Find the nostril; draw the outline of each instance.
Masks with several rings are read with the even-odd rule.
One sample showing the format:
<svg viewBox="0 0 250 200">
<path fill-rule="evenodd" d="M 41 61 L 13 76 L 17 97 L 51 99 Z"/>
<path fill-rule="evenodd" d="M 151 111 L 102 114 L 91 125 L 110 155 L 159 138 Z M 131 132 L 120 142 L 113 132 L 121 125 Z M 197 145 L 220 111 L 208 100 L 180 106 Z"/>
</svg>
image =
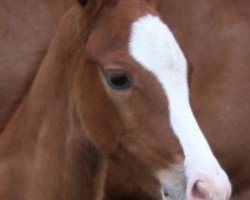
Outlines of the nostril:
<svg viewBox="0 0 250 200">
<path fill-rule="evenodd" d="M 199 180 L 195 182 L 191 191 L 192 200 L 209 200 L 213 199 L 211 197 L 209 185 L 205 182 L 201 180 Z"/>
<path fill-rule="evenodd" d="M 165 189 L 164 188 L 163 194 L 165 198 L 169 197 L 169 194 L 167 190 Z"/>
</svg>

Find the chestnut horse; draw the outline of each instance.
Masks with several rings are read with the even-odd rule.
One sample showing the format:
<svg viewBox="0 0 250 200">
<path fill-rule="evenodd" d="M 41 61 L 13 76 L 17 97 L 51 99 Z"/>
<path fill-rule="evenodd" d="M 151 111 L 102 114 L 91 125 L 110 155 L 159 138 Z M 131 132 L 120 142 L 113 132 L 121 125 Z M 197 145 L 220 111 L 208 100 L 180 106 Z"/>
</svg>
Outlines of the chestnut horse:
<svg viewBox="0 0 250 200">
<path fill-rule="evenodd" d="M 249 199 L 249 192 L 244 193 L 249 182 L 249 166 L 244 154 L 248 152 L 247 146 L 250 137 L 239 138 L 238 135 L 243 136 L 248 130 L 247 123 L 243 121 L 248 119 L 248 108 L 249 96 L 240 91 L 246 91 L 249 87 L 248 70 L 246 67 L 249 60 L 247 57 L 249 50 L 249 45 L 245 45 L 248 41 L 249 26 L 247 26 L 248 18 L 248 1 L 242 1 L 236 4 L 231 1 L 222 2 L 205 2 L 198 4 L 194 2 L 176 1 L 172 2 L 162 1 L 161 12 L 166 18 L 173 29 L 194 66 L 193 72 L 199 79 L 192 80 L 200 89 L 194 90 L 192 86 L 190 91 L 194 91 L 191 99 L 197 99 L 193 105 L 195 106 L 199 120 L 211 142 L 213 148 L 226 167 L 234 181 L 234 188 L 236 193 L 243 193 L 239 199 Z M 3 128 L 6 121 L 10 113 L 9 108 L 13 108 L 14 104 L 23 94 L 23 88 L 27 87 L 31 81 L 34 73 L 28 72 L 33 69 L 35 71 L 46 48 L 53 29 L 47 32 L 47 29 L 55 26 L 55 19 L 60 18 L 60 15 L 52 16 L 56 13 L 67 6 L 67 2 L 63 0 L 54 4 L 45 0 L 36 2 L 26 1 L 22 1 L 22 9 L 17 9 L 20 7 L 17 2 L 13 2 L 9 0 L 0 3 L 1 7 L 1 27 L 8 27 L 1 30 L 1 43 L 5 48 L 1 52 L 1 89 L 1 105 L 1 127 Z M 147 192 L 152 186 L 147 186 L 153 183 L 140 174 L 132 167 L 128 166 L 124 167 L 121 163 L 115 162 L 115 169 L 110 170 L 112 175 L 111 178 L 115 177 L 111 185 L 116 184 L 115 190 L 110 191 L 113 195 L 120 192 L 126 193 L 128 189 L 131 194 L 144 184 Z M 228 76 L 220 76 L 217 82 L 212 81 L 208 83 L 208 74 L 212 77 L 217 69 L 212 69 L 220 62 L 218 69 L 222 69 L 220 73 L 229 72 Z M 227 107 L 225 114 L 215 115 L 223 106 L 218 105 L 219 102 L 226 102 L 230 100 L 230 107 Z M 137 179 L 131 183 L 130 177 L 123 178 L 127 168 L 130 174 L 134 172 Z M 207 45 L 218 51 L 212 54 L 207 54 Z M 221 141 L 224 136 L 229 142 L 227 147 L 221 145 Z M 129 186 L 124 187 L 126 183 L 122 182 L 117 186 L 117 177 L 119 177 L 119 181 L 129 181 Z M 239 66 L 244 70 L 238 70 L 233 72 L 229 69 L 235 66 Z M 237 110 L 236 115 L 230 115 L 226 114 L 231 110 Z M 196 73 L 199 66 L 208 71 Z M 32 16 L 35 20 L 36 24 L 30 20 L 26 20 L 27 16 Z M 233 51 L 229 51 L 232 47 L 240 49 L 237 54 Z M 20 40 L 20 36 L 29 34 L 28 39 L 24 39 Z M 224 82 L 226 77 L 232 79 L 226 85 Z M 220 132 L 219 139 L 214 134 L 215 132 Z M 9 10 L 17 10 L 20 12 L 5 12 Z M 231 90 L 233 84 L 238 87 L 234 90 Z M 215 11 L 219 9 L 219 15 L 214 15 Z M 207 24 L 210 24 L 208 33 L 203 31 L 207 31 Z M 224 129 L 222 128 L 230 125 L 230 129 Z M 232 97 L 242 96 L 236 100 Z M 225 27 L 223 30 L 215 27 Z M 233 40 L 236 45 L 230 45 Z M 55 8 L 47 10 L 41 8 Z M 216 56 L 221 54 L 224 53 L 222 57 Z M 205 18 L 206 24 L 201 20 Z M 235 72 L 243 74 L 234 75 Z M 232 150 L 230 153 L 226 154 L 228 150 Z M 227 27 L 228 31 L 222 31 Z M 217 102 L 216 108 L 213 102 Z M 26 53 L 28 49 L 33 50 Z M 223 101 L 216 100 L 224 98 Z M 116 170 L 118 175 L 114 176 Z M 20 41 L 19 48 L 16 48 Z M 24 31 L 29 28 L 29 32 Z M 229 44 L 229 48 L 224 44 Z M 245 78 L 241 79 L 245 73 Z M 211 34 L 210 38 L 206 36 Z M 27 53 L 32 54 L 29 57 Z M 245 148 L 239 148 L 240 145 Z M 181 15 L 176 13 L 184 13 Z M 228 37 L 224 37 L 227 33 Z M 240 83 L 244 80 L 244 84 Z M 214 109 L 210 109 L 212 105 Z"/>
<path fill-rule="evenodd" d="M 225 167 L 232 181 L 235 198 L 241 200 L 246 200 L 250 199 L 250 135 L 250 128 L 248 124 L 250 119 L 250 91 L 250 72 L 250 42 L 249 38 L 250 32 L 250 1 L 245 0 L 241 1 L 226 0 L 216 1 L 187 1 L 183 0 L 171 1 L 166 1 L 162 0 L 159 7 L 164 19 L 169 25 L 182 45 L 185 54 L 192 63 L 194 67 L 190 90 L 191 90 L 192 104 L 200 125 L 206 134 L 207 138 L 213 149 L 216 155 Z"/>
<path fill-rule="evenodd" d="M 213 149 L 216 155 L 219 159 L 232 180 L 234 195 L 234 199 L 239 200 L 250 200 L 250 129 L 249 125 L 250 115 L 250 74 L 250 42 L 249 38 L 250 32 L 250 1 L 245 0 L 241 1 L 226 0 L 214 1 L 206 0 L 202 1 L 170 0 L 161 0 L 158 6 L 158 10 L 161 14 L 163 19 L 171 28 L 178 39 L 185 54 L 192 63 L 192 74 L 190 88 L 192 104 L 200 125 Z M 137 190 L 141 193 L 147 193 L 149 180 L 145 180 L 138 182 L 133 180 L 140 180 L 141 174 L 135 171 L 135 162 L 128 167 L 119 166 L 115 163 L 111 168 L 107 186 L 108 196 L 117 197 L 127 194 L 135 194 Z M 127 174 L 131 173 L 133 170 L 133 175 L 123 178 Z"/>
<path fill-rule="evenodd" d="M 231 191 L 230 184 L 226 175 L 215 158 L 197 123 L 190 106 L 187 76 L 188 68 L 186 60 L 174 37 L 166 24 L 161 20 L 153 2 L 142 0 L 115 1 L 95 0 L 90 1 L 80 1 L 81 5 L 74 6 L 63 19 L 27 95 L 24 99 L 1 135 L 0 146 L 0 199 L 103 199 L 103 193 L 106 180 L 107 168 L 111 161 L 128 159 L 139 163 L 149 176 L 153 178 L 160 188 L 156 193 L 157 199 L 229 199 Z"/>
<path fill-rule="evenodd" d="M 64 13 L 72 6 L 73 2 L 72 0 L 59 0 L 55 1 L 47 0 L 24 0 L 20 1 L 10 0 L 5 1 L 0 1 L 0 44 L 1 42 L 0 56 L 0 131 L 2 131 L 19 103 L 20 103 L 22 98 L 26 93 L 33 80 L 39 66 L 48 48 L 51 39 L 54 33 L 58 23 Z"/>
</svg>

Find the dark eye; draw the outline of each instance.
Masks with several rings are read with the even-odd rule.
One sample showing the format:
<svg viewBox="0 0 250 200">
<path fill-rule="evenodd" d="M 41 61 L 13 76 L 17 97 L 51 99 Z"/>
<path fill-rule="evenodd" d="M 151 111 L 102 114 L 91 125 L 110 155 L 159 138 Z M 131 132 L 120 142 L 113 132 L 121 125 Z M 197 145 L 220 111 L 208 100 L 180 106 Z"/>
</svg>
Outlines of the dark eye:
<svg viewBox="0 0 250 200">
<path fill-rule="evenodd" d="M 121 90 L 125 90 L 130 88 L 131 86 L 131 81 L 129 77 L 125 72 L 119 71 L 109 71 L 106 75 L 107 81 L 109 85 L 112 89 Z"/>
</svg>

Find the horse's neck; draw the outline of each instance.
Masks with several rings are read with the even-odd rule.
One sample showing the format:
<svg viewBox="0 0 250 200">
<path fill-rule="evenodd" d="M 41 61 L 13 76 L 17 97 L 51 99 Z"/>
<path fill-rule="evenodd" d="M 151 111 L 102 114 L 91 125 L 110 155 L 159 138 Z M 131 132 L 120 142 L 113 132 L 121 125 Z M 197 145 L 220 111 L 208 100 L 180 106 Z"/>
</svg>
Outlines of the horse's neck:
<svg viewBox="0 0 250 200">
<path fill-rule="evenodd" d="M 42 64 L 35 80 L 28 95 L 19 108 L 4 132 L 0 141 L 0 199 L 11 200 L 16 199 L 15 194 L 22 199 L 29 200 L 64 199 L 68 200 L 79 199 L 101 199 L 102 195 L 102 190 L 106 168 L 106 160 L 89 141 L 85 135 L 70 98 L 71 88 L 71 75 L 72 71 L 66 71 L 73 68 L 64 60 L 73 49 L 69 49 L 65 51 L 65 47 L 61 47 L 61 34 L 57 34 L 50 47 L 49 51 Z"/>
<path fill-rule="evenodd" d="M 62 110 L 63 105 L 55 105 L 55 107 L 47 108 L 43 111 L 39 109 L 33 113 L 24 113 L 28 104 L 24 103 L 18 112 L 13 122 L 15 126 L 7 129 L 10 132 L 4 132 L 4 137 L 2 141 L 6 143 L 0 151 L 1 155 L 0 168 L 0 179 L 5 180 L 4 183 L 0 183 L 0 192 L 2 186 L 6 187 L 6 191 L 0 195 L 1 199 L 11 200 L 16 198 L 7 196 L 16 193 L 19 197 L 24 193 L 24 200 L 68 199 L 66 200 L 83 199 L 93 200 L 97 198 L 96 195 L 101 196 L 102 189 L 105 180 L 106 162 L 101 155 L 92 144 L 87 141 L 82 130 L 78 128 L 80 125 L 66 110 Z M 23 189 L 22 193 L 18 192 Z"/>
</svg>

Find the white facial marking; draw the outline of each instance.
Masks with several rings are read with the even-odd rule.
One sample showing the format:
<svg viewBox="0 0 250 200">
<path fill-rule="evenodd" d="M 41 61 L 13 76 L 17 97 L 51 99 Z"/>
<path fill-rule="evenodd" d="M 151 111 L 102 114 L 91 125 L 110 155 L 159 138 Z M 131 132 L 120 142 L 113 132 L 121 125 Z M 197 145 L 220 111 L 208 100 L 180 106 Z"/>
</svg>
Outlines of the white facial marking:
<svg viewBox="0 0 250 200">
<path fill-rule="evenodd" d="M 187 79 L 187 63 L 182 51 L 176 41 L 173 35 L 169 29 L 157 16 L 147 15 L 134 22 L 132 26 L 129 48 L 130 55 L 143 67 L 155 75 L 155 76 L 161 84 L 168 99 L 169 107 L 170 123 L 175 134 L 179 140 L 184 152 L 185 158 L 185 174 L 188 180 L 188 187 L 192 187 L 193 182 L 201 177 L 207 179 L 215 179 L 215 181 L 211 180 L 211 183 L 222 189 L 227 182 L 229 188 L 230 186 L 227 176 L 221 168 L 213 154 L 208 144 L 197 123 L 190 106 L 189 99 L 189 95 Z"/>
</svg>

